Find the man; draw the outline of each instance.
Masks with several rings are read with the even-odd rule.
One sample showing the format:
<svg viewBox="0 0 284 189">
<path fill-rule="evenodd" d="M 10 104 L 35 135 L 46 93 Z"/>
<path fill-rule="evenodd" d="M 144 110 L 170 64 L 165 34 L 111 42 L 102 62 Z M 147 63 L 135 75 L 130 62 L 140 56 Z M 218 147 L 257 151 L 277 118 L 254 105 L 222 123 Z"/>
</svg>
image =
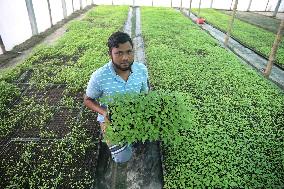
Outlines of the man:
<svg viewBox="0 0 284 189">
<path fill-rule="evenodd" d="M 121 32 L 115 32 L 109 37 L 107 45 L 109 49 L 108 53 L 111 59 L 108 63 L 94 72 L 91 77 L 89 81 L 84 99 L 84 104 L 93 111 L 98 113 L 98 117 L 97 119 L 100 123 L 101 129 L 104 135 L 106 130 L 106 126 L 105 122 L 109 121 L 108 113 L 106 106 L 98 103 L 98 99 L 105 96 L 110 96 L 116 93 L 121 93 L 123 94 L 131 92 L 139 93 L 144 92 L 148 92 L 148 87 L 147 83 L 148 77 L 148 73 L 147 69 L 145 65 L 141 63 L 134 62 L 134 58 L 133 45 L 132 41 L 129 35 L 125 33 Z M 122 163 L 127 161 L 131 158 L 132 154 L 132 150 L 130 145 L 119 146 L 119 145 L 108 144 L 113 160 L 118 163 Z"/>
</svg>

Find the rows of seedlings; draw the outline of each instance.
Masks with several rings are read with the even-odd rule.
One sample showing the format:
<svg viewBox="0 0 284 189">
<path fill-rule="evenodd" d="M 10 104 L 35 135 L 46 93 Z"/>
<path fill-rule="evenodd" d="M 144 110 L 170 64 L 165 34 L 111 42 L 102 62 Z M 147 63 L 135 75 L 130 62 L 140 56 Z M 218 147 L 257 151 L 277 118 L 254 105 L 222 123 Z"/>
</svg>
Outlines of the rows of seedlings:
<svg viewBox="0 0 284 189">
<path fill-rule="evenodd" d="M 262 55 L 263 56 L 268 58 L 274 41 L 276 36 L 273 32 L 269 31 L 236 18 L 233 27 L 231 35 L 237 40 L 241 43 Z M 206 21 L 223 32 L 227 32 L 228 24 L 231 16 L 217 10 L 211 9 L 202 9 L 200 12 L 200 17 L 206 18 Z M 276 62 L 280 67 L 284 68 L 284 42 L 282 41 L 279 46 L 276 56 Z M 198 9 L 192 9 L 193 13 L 197 14 Z"/>
<path fill-rule="evenodd" d="M 173 124 L 173 127 L 179 127 L 179 131 L 174 140 L 163 144 L 164 188 L 282 188 L 284 184 L 284 167 L 283 163 L 284 155 L 283 151 L 284 145 L 283 139 L 284 133 L 283 127 L 284 119 L 284 96 L 282 91 L 247 66 L 241 63 L 234 55 L 223 48 L 206 33 L 177 11 L 165 8 L 142 8 L 142 31 L 144 39 L 150 82 L 155 90 L 166 90 L 186 94 L 188 100 L 184 102 L 186 106 L 193 107 L 192 113 L 194 116 L 187 126 Z M 174 118 L 180 114 L 170 113 Z"/>
<path fill-rule="evenodd" d="M 79 21 L 73 21 L 69 24 L 67 32 L 53 46 L 41 46 L 34 50 L 33 54 L 19 66 L 2 74 L 0 78 L 0 120 L 0 160 L 0 188 L 89 188 L 94 185 L 99 132 L 95 114 L 82 106 L 84 91 L 91 73 L 108 61 L 107 50 L 105 43 L 109 35 L 115 31 L 120 30 L 127 17 L 128 7 L 124 6 L 113 7 L 101 6 L 87 12 L 83 20 Z"/>
</svg>

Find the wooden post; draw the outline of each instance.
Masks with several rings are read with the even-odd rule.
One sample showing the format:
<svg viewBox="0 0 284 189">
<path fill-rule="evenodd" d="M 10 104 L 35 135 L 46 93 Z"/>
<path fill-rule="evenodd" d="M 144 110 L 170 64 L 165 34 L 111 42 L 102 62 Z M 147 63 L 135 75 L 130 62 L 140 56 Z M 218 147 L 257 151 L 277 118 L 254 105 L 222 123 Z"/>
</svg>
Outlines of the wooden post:
<svg viewBox="0 0 284 189">
<path fill-rule="evenodd" d="M 3 54 L 7 52 L 5 48 L 5 46 L 2 40 L 1 34 L 0 36 L 0 46 L 3 53 Z"/>
<path fill-rule="evenodd" d="M 53 26 L 53 24 L 51 12 L 50 2 L 51 1 L 47 0 L 48 5 L 48 9 L 49 13 L 50 21 L 51 26 Z"/>
<path fill-rule="evenodd" d="M 276 35 L 274 43 L 272 49 L 270 53 L 269 60 L 266 68 L 264 72 L 264 76 L 268 78 L 271 73 L 271 70 L 275 60 L 275 58 L 278 48 L 279 45 L 283 36 L 284 28 L 284 19 L 282 19 L 280 25 L 278 29 L 277 35 Z"/>
<path fill-rule="evenodd" d="M 62 4 L 63 14 L 64 19 L 67 18 L 67 13 L 66 4 L 65 0 L 61 0 Z"/>
<path fill-rule="evenodd" d="M 280 5 L 282 0 L 278 0 L 277 4 L 274 11 L 272 16 L 275 17 L 278 12 Z"/>
<path fill-rule="evenodd" d="M 249 12 L 252 2 L 252 0 L 250 0 L 249 3 L 247 10 L 247 12 Z"/>
<path fill-rule="evenodd" d="M 189 17 L 190 15 L 192 3 L 192 0 L 190 0 L 189 13 Z"/>
<path fill-rule="evenodd" d="M 265 10 L 266 12 L 269 2 L 269 0 L 268 0 L 266 5 Z"/>
<path fill-rule="evenodd" d="M 34 35 L 38 34 L 38 29 L 35 15 L 33 5 L 32 0 L 25 0 L 26 4 L 26 6 L 28 13 L 30 23 L 32 32 L 32 35 Z"/>
<path fill-rule="evenodd" d="M 199 0 L 199 6 L 198 13 L 197 17 L 200 18 L 200 12 L 201 4 L 201 0 Z"/>
<path fill-rule="evenodd" d="M 228 30 L 225 37 L 224 45 L 227 46 L 228 44 L 228 42 L 230 35 L 233 25 L 234 20 L 236 13 L 237 8 L 238 0 L 235 0 L 235 3 L 233 9 L 233 13 L 231 17 L 231 21 L 230 19 L 228 26 Z"/>
<path fill-rule="evenodd" d="M 212 9 L 213 5 L 213 0 L 211 0 L 210 8 Z"/>
</svg>

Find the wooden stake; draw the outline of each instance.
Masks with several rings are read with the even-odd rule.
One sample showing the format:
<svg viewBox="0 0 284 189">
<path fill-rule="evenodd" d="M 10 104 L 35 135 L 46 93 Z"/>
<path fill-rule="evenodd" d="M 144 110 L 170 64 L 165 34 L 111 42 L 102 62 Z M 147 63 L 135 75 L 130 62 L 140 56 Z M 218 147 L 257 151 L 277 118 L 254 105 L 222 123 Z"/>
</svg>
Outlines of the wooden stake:
<svg viewBox="0 0 284 189">
<path fill-rule="evenodd" d="M 228 44 L 228 42 L 232 28 L 234 20 L 236 13 L 238 2 L 238 0 L 235 0 L 235 2 L 233 10 L 233 14 L 230 21 L 229 20 L 228 29 L 225 37 L 224 44 L 226 47 Z"/>
<path fill-rule="evenodd" d="M 284 19 L 282 19 L 280 25 L 278 29 L 277 35 L 276 35 L 274 43 L 272 49 L 270 53 L 269 60 L 266 68 L 264 72 L 264 76 L 268 78 L 271 73 L 271 70 L 274 63 L 276 54 L 280 43 L 283 36 L 284 26 Z"/>
</svg>

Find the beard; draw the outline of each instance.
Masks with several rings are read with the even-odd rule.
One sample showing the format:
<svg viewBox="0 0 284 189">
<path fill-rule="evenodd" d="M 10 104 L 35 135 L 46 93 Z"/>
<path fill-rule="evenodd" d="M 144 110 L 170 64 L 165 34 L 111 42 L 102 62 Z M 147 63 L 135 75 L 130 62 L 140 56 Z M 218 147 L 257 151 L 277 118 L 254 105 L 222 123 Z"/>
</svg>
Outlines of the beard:
<svg viewBox="0 0 284 189">
<path fill-rule="evenodd" d="M 134 61 L 134 60 L 131 62 L 124 62 L 119 64 L 114 62 L 113 60 L 112 62 L 113 64 L 116 69 L 123 71 L 131 70 L 131 67 Z"/>
</svg>

